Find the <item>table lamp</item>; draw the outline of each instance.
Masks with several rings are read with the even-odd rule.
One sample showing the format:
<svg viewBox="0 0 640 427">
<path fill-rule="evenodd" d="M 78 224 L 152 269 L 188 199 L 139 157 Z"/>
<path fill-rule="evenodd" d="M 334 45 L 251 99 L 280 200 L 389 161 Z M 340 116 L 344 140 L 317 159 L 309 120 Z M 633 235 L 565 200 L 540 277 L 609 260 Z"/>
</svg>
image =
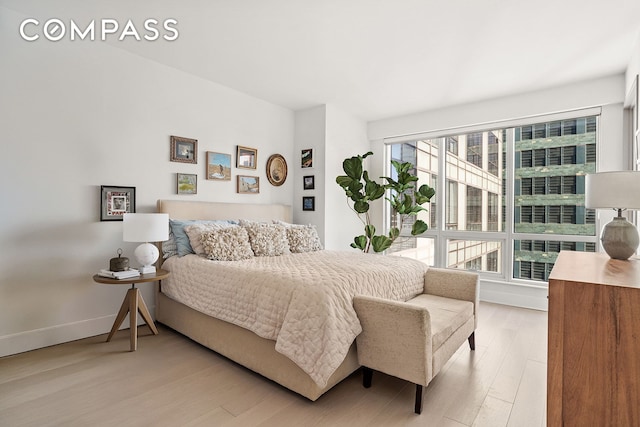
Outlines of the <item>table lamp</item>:
<svg viewBox="0 0 640 427">
<path fill-rule="evenodd" d="M 139 268 L 141 274 L 155 273 L 156 269 L 154 264 L 157 260 L 159 256 L 159 250 L 152 242 L 164 241 L 168 239 L 169 231 L 169 215 L 157 213 L 125 213 L 123 216 L 123 240 L 126 242 L 144 242 L 135 249 L 134 255 L 138 262 L 143 266 Z"/>
<path fill-rule="evenodd" d="M 621 216 L 624 209 L 640 209 L 640 172 L 630 171 L 619 171 L 615 172 L 603 172 L 586 175 L 585 208 L 611 208 L 618 211 L 618 215 L 603 228 L 601 238 L 602 245 L 607 254 L 614 259 L 626 260 L 635 253 L 639 243 L 639 236 L 636 227 Z"/>
</svg>

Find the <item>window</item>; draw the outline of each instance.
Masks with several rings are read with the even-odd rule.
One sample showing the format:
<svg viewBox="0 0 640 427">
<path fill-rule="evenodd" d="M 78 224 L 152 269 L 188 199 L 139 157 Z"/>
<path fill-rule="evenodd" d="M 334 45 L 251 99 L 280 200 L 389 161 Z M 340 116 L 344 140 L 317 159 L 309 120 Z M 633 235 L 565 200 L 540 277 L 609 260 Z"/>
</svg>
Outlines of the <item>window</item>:
<svg viewBox="0 0 640 427">
<path fill-rule="evenodd" d="M 482 230 L 482 190 L 471 186 L 467 186 L 467 219 L 466 230 Z"/>
<path fill-rule="evenodd" d="M 455 136 L 449 136 L 451 137 L 446 137 L 446 143 L 447 151 L 455 155 L 458 155 L 458 138 Z"/>
<path fill-rule="evenodd" d="M 498 274 L 508 281 L 527 280 L 546 281 L 560 250 L 595 251 L 597 242 L 595 223 L 595 211 L 584 207 L 585 174 L 596 171 L 598 116 L 590 116 L 558 120 L 541 121 L 520 126 L 452 135 L 392 145 L 411 145 L 416 155 L 418 170 L 428 171 L 432 184 L 442 180 L 435 197 L 445 203 L 433 204 L 429 217 L 432 227 L 427 232 L 436 253 L 444 254 L 436 266 L 454 268 L 470 268 L 486 274 Z M 443 218 L 445 223 L 440 226 L 435 225 L 436 218 Z M 391 152 L 396 155 L 402 151 L 392 147 Z M 437 215 L 435 209 L 445 210 Z M 508 266 L 508 271 L 502 271 L 503 266 Z"/>
<path fill-rule="evenodd" d="M 451 180 L 447 180 L 446 197 L 447 202 L 446 217 L 446 230 L 458 230 L 458 183 Z"/>
<path fill-rule="evenodd" d="M 466 135 L 467 145 L 467 161 L 478 167 L 482 167 L 482 133 L 475 133 L 473 134 Z"/>
<path fill-rule="evenodd" d="M 487 231 L 499 231 L 499 218 L 498 213 L 499 207 L 499 196 L 496 194 L 488 192 L 487 217 L 488 222 L 487 227 Z"/>
</svg>

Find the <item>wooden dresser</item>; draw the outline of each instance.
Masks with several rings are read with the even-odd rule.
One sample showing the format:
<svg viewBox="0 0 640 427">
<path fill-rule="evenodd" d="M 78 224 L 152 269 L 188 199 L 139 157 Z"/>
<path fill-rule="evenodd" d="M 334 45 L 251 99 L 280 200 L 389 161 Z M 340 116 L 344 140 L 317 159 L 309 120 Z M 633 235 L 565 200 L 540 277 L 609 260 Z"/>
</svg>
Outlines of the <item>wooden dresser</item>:
<svg viewBox="0 0 640 427">
<path fill-rule="evenodd" d="M 561 251 L 549 278 L 548 352 L 547 395 L 547 425 L 551 427 L 560 426 L 640 426 L 640 259 L 633 258 L 628 261 L 612 260 L 607 254 Z"/>
</svg>

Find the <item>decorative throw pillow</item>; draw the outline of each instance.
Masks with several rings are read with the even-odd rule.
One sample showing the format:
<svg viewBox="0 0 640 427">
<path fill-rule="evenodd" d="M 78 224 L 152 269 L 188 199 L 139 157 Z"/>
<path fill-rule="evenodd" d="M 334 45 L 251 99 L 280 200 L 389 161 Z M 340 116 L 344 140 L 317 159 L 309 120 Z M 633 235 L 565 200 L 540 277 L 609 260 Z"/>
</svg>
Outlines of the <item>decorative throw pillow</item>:
<svg viewBox="0 0 640 427">
<path fill-rule="evenodd" d="M 240 225 L 246 229 L 249 237 L 250 244 L 255 256 L 278 256 L 290 252 L 285 227 L 281 225 L 255 222 L 254 221 L 240 220 Z"/>
<path fill-rule="evenodd" d="M 218 223 L 223 224 L 232 223 L 231 221 L 221 220 L 179 220 L 169 219 L 170 227 L 176 242 L 178 255 L 181 256 L 194 253 L 190 243 L 189 238 L 184 229 L 184 227 L 190 225 L 198 223 Z"/>
<path fill-rule="evenodd" d="M 291 225 L 286 228 L 286 232 L 289 246 L 291 253 L 297 253 L 318 251 L 322 249 L 320 239 L 314 226 L 308 225 L 309 226 L 301 225 Z"/>
<path fill-rule="evenodd" d="M 254 255 L 251 249 L 247 232 L 243 227 L 231 227 L 203 232 L 200 236 L 203 249 L 206 257 L 212 260 L 225 261 L 237 261 L 251 258 Z"/>
<path fill-rule="evenodd" d="M 240 227 L 237 225 L 226 222 L 224 223 L 210 222 L 204 223 L 197 223 L 185 226 L 184 229 L 188 237 L 193 252 L 198 255 L 204 255 L 205 253 L 202 243 L 201 235 L 205 232 L 213 231 L 233 227 Z"/>
<path fill-rule="evenodd" d="M 162 243 L 162 254 L 164 260 L 170 257 L 178 254 L 176 241 L 172 231 L 170 231 L 169 235 L 169 239 L 163 242 Z"/>
</svg>

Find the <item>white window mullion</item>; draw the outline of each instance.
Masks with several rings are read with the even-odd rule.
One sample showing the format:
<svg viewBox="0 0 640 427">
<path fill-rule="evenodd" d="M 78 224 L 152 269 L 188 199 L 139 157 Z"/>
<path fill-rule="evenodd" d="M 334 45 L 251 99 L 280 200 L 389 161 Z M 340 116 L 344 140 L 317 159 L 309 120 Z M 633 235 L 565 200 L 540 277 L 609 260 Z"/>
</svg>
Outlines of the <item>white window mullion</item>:
<svg viewBox="0 0 640 427">
<path fill-rule="evenodd" d="M 505 246 L 503 252 L 504 257 L 503 262 L 503 271 L 507 280 L 511 280 L 514 276 L 514 259 L 515 255 L 514 248 L 514 228 L 515 224 L 514 217 L 514 208 L 515 192 L 513 183 L 515 182 L 515 133 L 514 128 L 508 128 L 507 131 L 506 151 L 504 160 L 506 165 L 506 182 L 512 185 L 506 185 L 505 206 L 505 230 L 502 230 L 506 233 Z"/>
</svg>

